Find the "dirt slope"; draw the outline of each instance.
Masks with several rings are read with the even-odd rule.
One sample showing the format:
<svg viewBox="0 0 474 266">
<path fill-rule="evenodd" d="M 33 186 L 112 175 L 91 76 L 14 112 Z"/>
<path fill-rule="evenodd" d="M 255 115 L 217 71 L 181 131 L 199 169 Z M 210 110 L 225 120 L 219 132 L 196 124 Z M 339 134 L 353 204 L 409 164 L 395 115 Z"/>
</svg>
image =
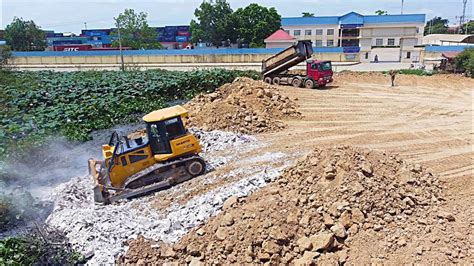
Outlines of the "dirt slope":
<svg viewBox="0 0 474 266">
<path fill-rule="evenodd" d="M 316 150 L 285 172 L 277 182 L 239 201 L 231 197 L 224 205 L 225 211 L 217 216 L 204 226 L 190 233 L 173 246 L 164 245 L 157 249 L 144 252 L 141 246 L 128 252 L 129 263 L 136 257 L 159 263 L 168 261 L 189 262 L 193 260 L 205 260 L 211 263 L 260 263 L 269 261 L 271 263 L 308 263 L 315 261 L 356 262 L 352 253 L 359 254 L 352 247 L 351 243 L 375 235 L 388 241 L 385 245 L 378 245 L 380 255 L 389 255 L 406 246 L 408 241 L 421 237 L 439 238 L 439 234 L 429 234 L 439 228 L 446 230 L 453 229 L 449 223 L 455 220 L 454 214 L 438 211 L 443 199 L 440 183 L 431 173 L 424 171 L 420 165 L 410 165 L 397 156 L 365 151 L 348 147 L 342 147 L 326 150 Z M 466 240 L 458 240 L 464 247 L 456 256 L 465 256 L 467 252 Z M 444 248 L 455 249 L 454 243 L 447 242 Z M 421 247 L 415 251 L 421 254 L 426 250 Z"/>
<path fill-rule="evenodd" d="M 214 93 L 198 95 L 184 106 L 189 111 L 190 117 L 186 124 L 208 130 L 223 130 L 244 133 L 249 133 L 274 132 L 287 127 L 280 119 L 285 118 L 296 118 L 300 117 L 300 113 L 296 109 L 296 103 L 288 98 L 281 95 L 279 89 L 261 81 L 256 81 L 249 78 L 237 78 L 234 82 L 226 84 L 217 89 Z"/>
</svg>

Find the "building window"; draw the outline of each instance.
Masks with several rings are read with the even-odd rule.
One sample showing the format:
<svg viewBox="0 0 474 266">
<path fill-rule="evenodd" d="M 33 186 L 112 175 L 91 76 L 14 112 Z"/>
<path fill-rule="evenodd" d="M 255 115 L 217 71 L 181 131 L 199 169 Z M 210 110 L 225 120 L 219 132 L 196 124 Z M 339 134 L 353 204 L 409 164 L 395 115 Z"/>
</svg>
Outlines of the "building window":
<svg viewBox="0 0 474 266">
<path fill-rule="evenodd" d="M 411 57 L 411 52 L 407 52 L 406 57 L 408 59 L 412 58 Z"/>
<path fill-rule="evenodd" d="M 334 35 L 334 29 L 327 29 L 327 34 L 328 36 L 333 35 Z"/>
<path fill-rule="evenodd" d="M 334 45 L 334 41 L 332 40 L 327 40 L 327 46 L 329 47 L 333 47 Z"/>
<path fill-rule="evenodd" d="M 383 39 L 376 39 L 376 46 L 383 46 Z"/>
<path fill-rule="evenodd" d="M 290 34 L 290 31 L 288 30 L 283 30 L 288 34 Z"/>
<path fill-rule="evenodd" d="M 315 35 L 323 35 L 323 30 L 321 29 L 316 29 L 315 31 Z"/>
<path fill-rule="evenodd" d="M 294 30 L 294 36 L 300 36 L 301 35 L 301 31 L 299 30 Z"/>
<path fill-rule="evenodd" d="M 307 36 L 311 36 L 312 34 L 312 30 L 305 30 L 305 35 Z"/>
<path fill-rule="evenodd" d="M 394 46 L 395 44 L 395 39 L 391 38 L 389 38 L 388 41 L 388 46 Z"/>
<path fill-rule="evenodd" d="M 322 44 L 322 40 L 316 40 L 315 42 L 315 46 L 318 47 L 322 47 L 323 45 Z"/>
</svg>

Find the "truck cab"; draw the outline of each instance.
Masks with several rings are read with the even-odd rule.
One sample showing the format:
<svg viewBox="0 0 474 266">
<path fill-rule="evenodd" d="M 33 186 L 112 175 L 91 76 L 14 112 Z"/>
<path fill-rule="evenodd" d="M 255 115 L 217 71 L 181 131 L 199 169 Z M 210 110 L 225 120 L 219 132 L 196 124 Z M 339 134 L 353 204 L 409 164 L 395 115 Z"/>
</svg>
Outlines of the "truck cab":
<svg viewBox="0 0 474 266">
<path fill-rule="evenodd" d="M 331 61 L 324 61 L 309 59 L 305 62 L 307 62 L 307 78 L 309 78 L 313 79 L 315 83 L 318 87 L 322 87 L 326 86 L 326 84 L 330 83 L 334 80 L 332 79 L 333 73 Z"/>
</svg>

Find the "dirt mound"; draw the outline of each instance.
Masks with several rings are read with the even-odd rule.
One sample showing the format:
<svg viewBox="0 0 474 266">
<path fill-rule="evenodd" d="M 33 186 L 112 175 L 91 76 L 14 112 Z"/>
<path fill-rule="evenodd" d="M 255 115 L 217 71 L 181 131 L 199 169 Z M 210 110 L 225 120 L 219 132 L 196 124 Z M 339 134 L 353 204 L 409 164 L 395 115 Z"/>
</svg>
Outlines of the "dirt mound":
<svg viewBox="0 0 474 266">
<path fill-rule="evenodd" d="M 373 254 L 392 254 L 421 238 L 425 237 L 439 226 L 444 227 L 456 218 L 451 213 L 441 212 L 438 208 L 442 201 L 440 181 L 422 166 L 406 163 L 399 156 L 347 147 L 340 147 L 327 150 L 316 150 L 289 169 L 273 184 L 266 187 L 246 198 L 231 197 L 224 203 L 223 212 L 213 218 L 205 225 L 190 232 L 177 243 L 171 246 L 160 243 L 152 243 L 141 238 L 131 243 L 129 251 L 119 260 L 129 263 L 143 262 L 162 263 L 168 261 L 176 261 L 180 263 L 196 261 L 204 261 L 208 263 L 260 263 L 265 262 L 276 263 L 340 263 L 370 260 Z M 358 250 L 361 241 L 368 246 L 367 251 L 384 243 L 382 248 L 367 253 Z M 428 251 L 418 246 L 413 252 L 416 256 Z M 469 243 L 459 242 L 461 246 L 469 247 Z M 448 240 L 442 246 L 448 246 Z M 467 251 L 462 249 L 459 254 Z"/>
<path fill-rule="evenodd" d="M 190 116 L 187 122 L 188 126 L 193 126 L 201 128 L 205 130 L 220 130 L 247 133 L 258 133 L 278 130 L 284 128 L 286 124 L 279 119 L 294 117 L 300 117 L 301 115 L 296 109 L 296 105 L 294 101 L 281 95 L 277 88 L 261 81 L 256 81 L 249 78 L 237 78 L 234 82 L 226 84 L 217 89 L 214 93 L 198 95 L 184 106 L 189 112 Z"/>
</svg>

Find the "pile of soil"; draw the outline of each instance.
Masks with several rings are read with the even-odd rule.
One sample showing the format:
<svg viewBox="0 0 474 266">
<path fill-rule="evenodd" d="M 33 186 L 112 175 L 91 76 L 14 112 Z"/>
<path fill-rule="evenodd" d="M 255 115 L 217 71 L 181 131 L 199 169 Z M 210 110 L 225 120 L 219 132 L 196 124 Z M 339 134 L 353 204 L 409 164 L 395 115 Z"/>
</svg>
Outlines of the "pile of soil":
<svg viewBox="0 0 474 266">
<path fill-rule="evenodd" d="M 175 244 L 153 243 L 140 237 L 130 243 L 130 250 L 118 260 L 127 263 L 162 263 L 170 261 L 182 263 L 199 262 L 227 264 L 232 263 L 284 263 L 307 264 L 314 262 L 326 264 L 331 263 L 370 263 L 373 258 L 386 258 L 407 247 L 414 247 L 411 254 L 416 257 L 431 251 L 435 254 L 427 256 L 433 258 L 446 252 L 415 244 L 417 240 L 426 238 L 429 243 L 439 242 L 449 224 L 456 219 L 452 213 L 440 211 L 443 200 L 441 182 L 421 165 L 407 163 L 396 155 L 364 150 L 350 147 L 338 147 L 324 150 L 317 149 L 288 170 L 274 183 L 245 198 L 231 197 L 224 202 L 223 211 L 201 227 L 194 229 Z M 447 239 L 437 245 L 442 249 L 447 249 L 449 259 L 453 262 L 468 255 L 469 244 L 459 238 L 454 242 Z"/>
<path fill-rule="evenodd" d="M 201 94 L 197 96 L 184 106 L 189 112 L 189 118 L 186 125 L 197 127 L 207 131 L 212 130 L 220 130 L 244 133 L 259 133 L 279 130 L 286 127 L 285 123 L 279 119 L 294 117 L 301 117 L 301 114 L 297 111 L 295 102 L 287 97 L 281 95 L 277 88 L 261 81 L 257 81 L 249 78 L 238 78 L 231 83 L 226 84 L 217 89 L 214 93 L 206 94 Z"/>
</svg>

